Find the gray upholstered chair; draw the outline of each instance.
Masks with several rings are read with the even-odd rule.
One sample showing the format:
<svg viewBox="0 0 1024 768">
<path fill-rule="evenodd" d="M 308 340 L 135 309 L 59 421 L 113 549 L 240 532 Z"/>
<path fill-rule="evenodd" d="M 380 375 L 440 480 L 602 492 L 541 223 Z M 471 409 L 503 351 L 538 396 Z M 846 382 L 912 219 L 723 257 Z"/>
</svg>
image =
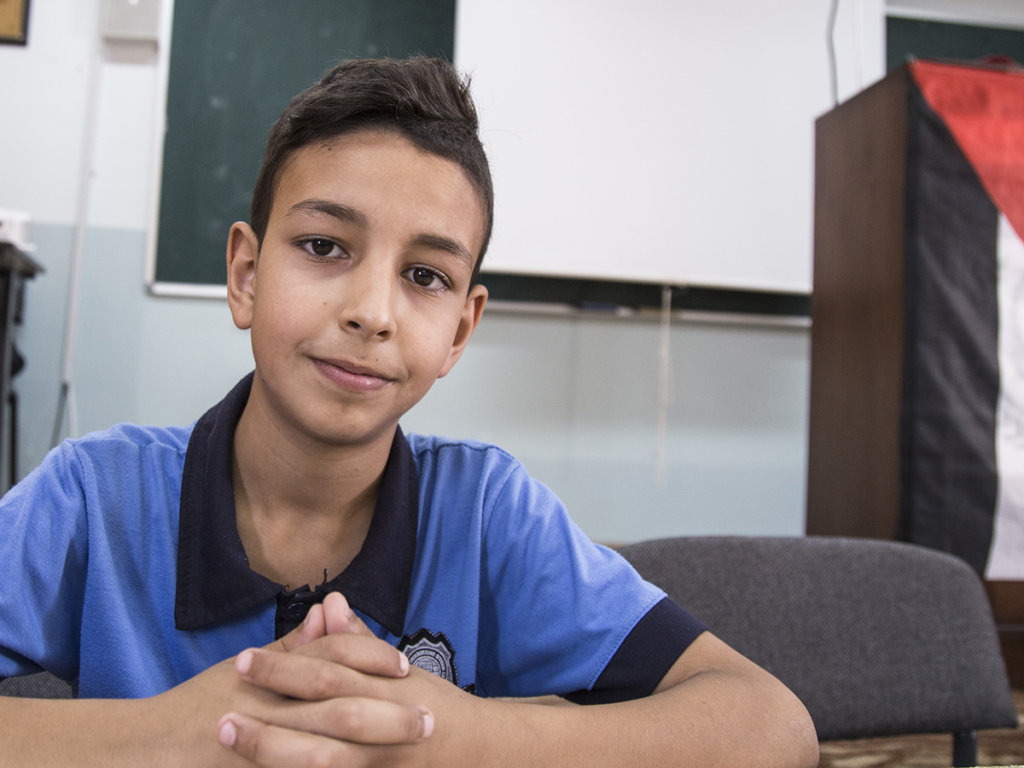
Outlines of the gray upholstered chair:
<svg viewBox="0 0 1024 768">
<path fill-rule="evenodd" d="M 33 674 L 0 680 L 0 695 L 36 698 L 70 698 L 72 689 L 68 683 L 46 672 L 41 672 Z"/>
<path fill-rule="evenodd" d="M 1017 717 L 991 611 L 980 577 L 965 563 L 953 556 L 909 544 L 872 540 L 817 537 L 685 537 L 646 541 L 622 547 L 620 551 L 646 577 L 707 624 L 715 634 L 782 680 L 800 697 L 811 714 L 821 741 L 889 735 L 953 732 L 953 766 L 976 765 L 976 730 L 1016 726 Z"/>
</svg>

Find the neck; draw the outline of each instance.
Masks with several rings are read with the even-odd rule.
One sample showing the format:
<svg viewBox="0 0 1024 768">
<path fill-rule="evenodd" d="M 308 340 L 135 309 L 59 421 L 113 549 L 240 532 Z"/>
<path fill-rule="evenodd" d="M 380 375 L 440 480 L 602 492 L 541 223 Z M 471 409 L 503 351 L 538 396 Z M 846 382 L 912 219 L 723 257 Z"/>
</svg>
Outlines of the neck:
<svg viewBox="0 0 1024 768">
<path fill-rule="evenodd" d="M 295 588 L 305 584 L 316 585 L 344 570 L 361 548 L 371 521 L 383 472 L 390 450 L 393 434 L 370 445 L 346 446 L 326 446 L 285 430 L 278 430 L 247 405 L 235 431 L 233 467 L 237 528 L 252 569 L 277 582 Z"/>
</svg>

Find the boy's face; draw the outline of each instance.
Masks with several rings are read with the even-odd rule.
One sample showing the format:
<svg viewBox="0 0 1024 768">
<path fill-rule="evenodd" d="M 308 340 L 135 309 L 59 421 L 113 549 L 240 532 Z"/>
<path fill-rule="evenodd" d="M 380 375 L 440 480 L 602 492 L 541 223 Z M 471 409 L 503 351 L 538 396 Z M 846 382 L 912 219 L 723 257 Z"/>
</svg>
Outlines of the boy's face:
<svg viewBox="0 0 1024 768">
<path fill-rule="evenodd" d="M 487 297 L 483 286 L 470 287 L 474 263 L 482 245 L 485 219 L 476 192 L 457 163 L 421 151 L 395 132 L 361 130 L 297 150 L 281 169 L 264 241 L 258 252 L 253 232 L 245 223 L 233 226 L 228 245 L 229 300 L 235 324 L 250 329 L 257 374 L 249 402 L 278 428 L 297 429 L 318 440 L 338 445 L 390 439 L 398 420 L 455 364 L 477 323 Z"/>
</svg>

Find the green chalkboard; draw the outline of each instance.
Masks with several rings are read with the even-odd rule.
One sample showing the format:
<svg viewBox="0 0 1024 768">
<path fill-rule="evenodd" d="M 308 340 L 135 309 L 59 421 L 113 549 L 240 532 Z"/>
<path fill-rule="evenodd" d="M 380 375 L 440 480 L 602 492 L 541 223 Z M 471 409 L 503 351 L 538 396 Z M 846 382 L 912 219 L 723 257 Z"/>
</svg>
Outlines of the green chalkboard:
<svg viewBox="0 0 1024 768">
<path fill-rule="evenodd" d="M 224 250 L 229 227 L 235 220 L 248 220 L 248 207 L 269 128 L 293 96 L 342 59 L 371 56 L 404 57 L 418 53 L 453 59 L 455 0 L 175 0 L 168 77 L 167 103 L 154 276 L 156 282 L 222 286 L 225 281 Z"/>
<path fill-rule="evenodd" d="M 889 16 L 886 21 L 887 72 L 905 63 L 909 57 L 946 60 L 973 61 L 992 56 L 1006 57 L 1024 65 L 1024 30 L 1005 27 L 995 27 L 932 21 Z"/>
</svg>

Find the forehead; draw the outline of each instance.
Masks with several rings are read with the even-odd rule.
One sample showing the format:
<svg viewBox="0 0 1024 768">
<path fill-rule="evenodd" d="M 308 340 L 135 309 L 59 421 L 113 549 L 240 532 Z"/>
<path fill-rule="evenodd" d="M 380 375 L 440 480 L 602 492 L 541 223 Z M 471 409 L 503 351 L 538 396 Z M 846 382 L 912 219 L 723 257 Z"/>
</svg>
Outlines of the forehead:
<svg viewBox="0 0 1024 768">
<path fill-rule="evenodd" d="M 372 223 L 445 230 L 447 237 L 457 233 L 469 252 L 478 257 L 481 250 L 485 225 L 485 214 L 478 194 L 465 172 L 457 163 L 419 148 L 396 130 L 360 129 L 302 147 L 291 153 L 278 175 L 270 219 L 282 216 L 299 202 L 310 199 L 329 200 L 359 211 Z"/>
</svg>

